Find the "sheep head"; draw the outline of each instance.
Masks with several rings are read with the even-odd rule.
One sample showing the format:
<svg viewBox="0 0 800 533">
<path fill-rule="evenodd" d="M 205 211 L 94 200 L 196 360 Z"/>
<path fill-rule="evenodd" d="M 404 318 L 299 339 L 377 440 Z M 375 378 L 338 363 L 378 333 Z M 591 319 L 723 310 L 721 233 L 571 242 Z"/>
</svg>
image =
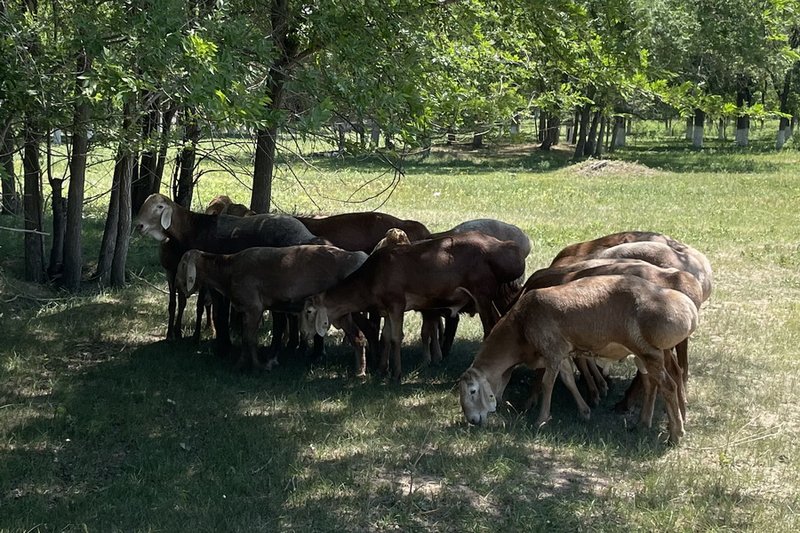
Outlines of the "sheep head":
<svg viewBox="0 0 800 533">
<path fill-rule="evenodd" d="M 148 236 L 160 242 L 165 242 L 169 240 L 169 236 L 165 231 L 170 228 L 172 221 L 172 217 L 174 209 L 174 202 L 165 196 L 157 193 L 149 196 L 140 209 L 134 222 L 134 227 L 140 234 Z"/>
<path fill-rule="evenodd" d="M 300 325 L 301 331 L 305 336 L 310 337 L 316 334 L 322 336 L 326 336 L 330 325 L 327 311 L 323 303 L 323 295 L 317 295 L 307 299 L 300 317 Z"/>
<path fill-rule="evenodd" d="M 497 401 L 496 397 L 485 375 L 481 371 L 471 367 L 462 375 L 459 381 L 460 397 L 460 401 L 463 413 L 467 421 L 472 424 L 481 425 L 486 422 L 489 412 L 496 412 Z"/>
<path fill-rule="evenodd" d="M 184 254 L 178 266 L 176 274 L 176 286 L 184 295 L 189 296 L 195 293 L 198 289 L 197 274 L 197 268 L 196 266 L 197 260 L 200 255 L 200 251 L 196 250 L 190 250 Z"/>
</svg>

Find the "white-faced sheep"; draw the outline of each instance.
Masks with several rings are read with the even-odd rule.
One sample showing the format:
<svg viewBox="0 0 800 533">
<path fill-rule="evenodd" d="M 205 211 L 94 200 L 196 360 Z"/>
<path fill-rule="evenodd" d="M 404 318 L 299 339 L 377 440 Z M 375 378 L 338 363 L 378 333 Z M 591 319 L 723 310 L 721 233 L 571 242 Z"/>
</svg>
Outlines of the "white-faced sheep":
<svg viewBox="0 0 800 533">
<path fill-rule="evenodd" d="M 554 381 L 564 360 L 575 350 L 613 358 L 634 354 L 648 377 L 645 403 L 640 416 L 640 424 L 649 427 L 651 423 L 656 390 L 660 392 L 666 404 L 671 442 L 677 444 L 684 432 L 677 387 L 665 368 L 665 357 L 669 350 L 689 336 L 697 326 L 697 308 L 686 295 L 633 276 L 597 276 L 577 280 L 563 285 L 528 291 L 498 323 L 484 342 L 472 365 L 462 376 L 459 382 L 461 406 L 465 417 L 470 423 L 482 423 L 496 407 L 497 398 L 501 397 L 514 367 L 520 364 L 533 368 L 545 368 L 543 399 L 536 426 L 544 424 L 550 418 L 550 403 Z M 590 409 L 584 404 L 580 409 L 587 417 Z"/>
</svg>

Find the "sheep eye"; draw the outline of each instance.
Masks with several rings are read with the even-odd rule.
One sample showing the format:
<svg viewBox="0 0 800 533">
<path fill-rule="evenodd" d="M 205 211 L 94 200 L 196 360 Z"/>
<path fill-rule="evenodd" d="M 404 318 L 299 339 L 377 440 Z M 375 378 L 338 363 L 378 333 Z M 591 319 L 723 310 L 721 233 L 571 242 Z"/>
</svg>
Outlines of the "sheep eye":
<svg viewBox="0 0 800 533">
<path fill-rule="evenodd" d="M 470 389 L 469 393 L 472 395 L 475 395 L 477 393 L 477 389 Z"/>
</svg>

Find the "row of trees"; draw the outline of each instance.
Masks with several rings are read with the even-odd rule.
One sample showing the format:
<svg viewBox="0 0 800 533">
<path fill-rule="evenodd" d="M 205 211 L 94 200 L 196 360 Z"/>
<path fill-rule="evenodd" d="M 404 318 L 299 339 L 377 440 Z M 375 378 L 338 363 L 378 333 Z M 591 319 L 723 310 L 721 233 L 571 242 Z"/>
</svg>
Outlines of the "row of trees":
<svg viewBox="0 0 800 533">
<path fill-rule="evenodd" d="M 474 132 L 476 143 L 493 124 L 539 117 L 543 150 L 557 142 L 561 121 L 574 116 L 576 158 L 600 152 L 605 132 L 621 133 L 625 116 L 690 119 L 694 144 L 701 147 L 706 116 L 737 119 L 737 143 L 745 145 L 751 117 L 781 116 L 776 146 L 782 148 L 791 118 L 800 108 L 800 7 L 797 0 L 550 0 L 546 2 L 468 0 L 11 0 L 0 0 L 0 164 L 4 211 L 25 213 L 25 277 L 36 282 L 58 277 L 69 290 L 79 288 L 83 263 L 81 244 L 84 189 L 90 145 L 114 146 L 116 157 L 107 218 L 96 276 L 113 285 L 123 284 L 131 216 L 150 193 L 159 191 L 174 148 L 172 195 L 181 205 L 190 205 L 196 177 L 198 142 L 213 131 L 250 131 L 255 148 L 250 208 L 263 213 L 270 208 L 279 132 L 289 129 L 298 137 L 317 135 L 333 122 L 378 128 L 396 149 L 428 144 L 436 134 Z M 56 130 L 68 136 L 68 173 L 54 176 L 49 143 Z M 42 192 L 44 178 L 51 191 L 53 218 L 49 261 L 44 258 Z M 22 164 L 22 191 L 17 191 L 17 159 Z M 363 143 L 350 149 L 375 149 L 376 142 Z"/>
</svg>

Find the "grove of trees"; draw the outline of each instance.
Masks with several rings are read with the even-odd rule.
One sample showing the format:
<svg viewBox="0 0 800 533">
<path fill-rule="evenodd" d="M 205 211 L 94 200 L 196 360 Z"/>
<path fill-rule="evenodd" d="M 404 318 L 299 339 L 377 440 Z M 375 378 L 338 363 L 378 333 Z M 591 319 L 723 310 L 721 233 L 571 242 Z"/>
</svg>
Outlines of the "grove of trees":
<svg viewBox="0 0 800 533">
<path fill-rule="evenodd" d="M 262 214 L 270 209 L 279 132 L 290 131 L 299 138 L 323 134 L 337 138 L 345 128 L 360 132 L 359 143 L 341 147 L 351 151 L 383 150 L 388 153 L 428 146 L 434 136 L 470 134 L 475 145 L 497 126 L 535 120 L 542 150 L 559 142 L 560 124 L 570 122 L 576 158 L 602 154 L 604 136 L 610 133 L 612 147 L 623 142 L 626 116 L 679 122 L 693 146 L 701 148 L 708 123 L 736 122 L 735 143 L 746 147 L 751 119 L 780 117 L 775 146 L 782 150 L 800 110 L 800 2 L 796 0 L 551 0 L 547 1 L 421 0 L 0 0 L 0 175 L 2 179 L 2 211 L 24 217 L 25 278 L 34 281 L 57 279 L 68 290 L 78 290 L 82 281 L 82 225 L 88 153 L 100 145 L 116 153 L 105 228 L 95 277 L 113 286 L 123 285 L 131 217 L 149 194 L 160 191 L 166 169 L 174 162 L 168 195 L 189 207 L 197 177 L 199 141 L 231 131 L 246 135 L 256 149 L 251 171 L 251 209 Z M 67 173 L 54 173 L 53 144 L 61 141 L 67 146 Z M 47 186 L 53 227 L 44 229 L 43 196 Z M 43 233 L 50 233 L 48 258 Z"/>
</svg>

